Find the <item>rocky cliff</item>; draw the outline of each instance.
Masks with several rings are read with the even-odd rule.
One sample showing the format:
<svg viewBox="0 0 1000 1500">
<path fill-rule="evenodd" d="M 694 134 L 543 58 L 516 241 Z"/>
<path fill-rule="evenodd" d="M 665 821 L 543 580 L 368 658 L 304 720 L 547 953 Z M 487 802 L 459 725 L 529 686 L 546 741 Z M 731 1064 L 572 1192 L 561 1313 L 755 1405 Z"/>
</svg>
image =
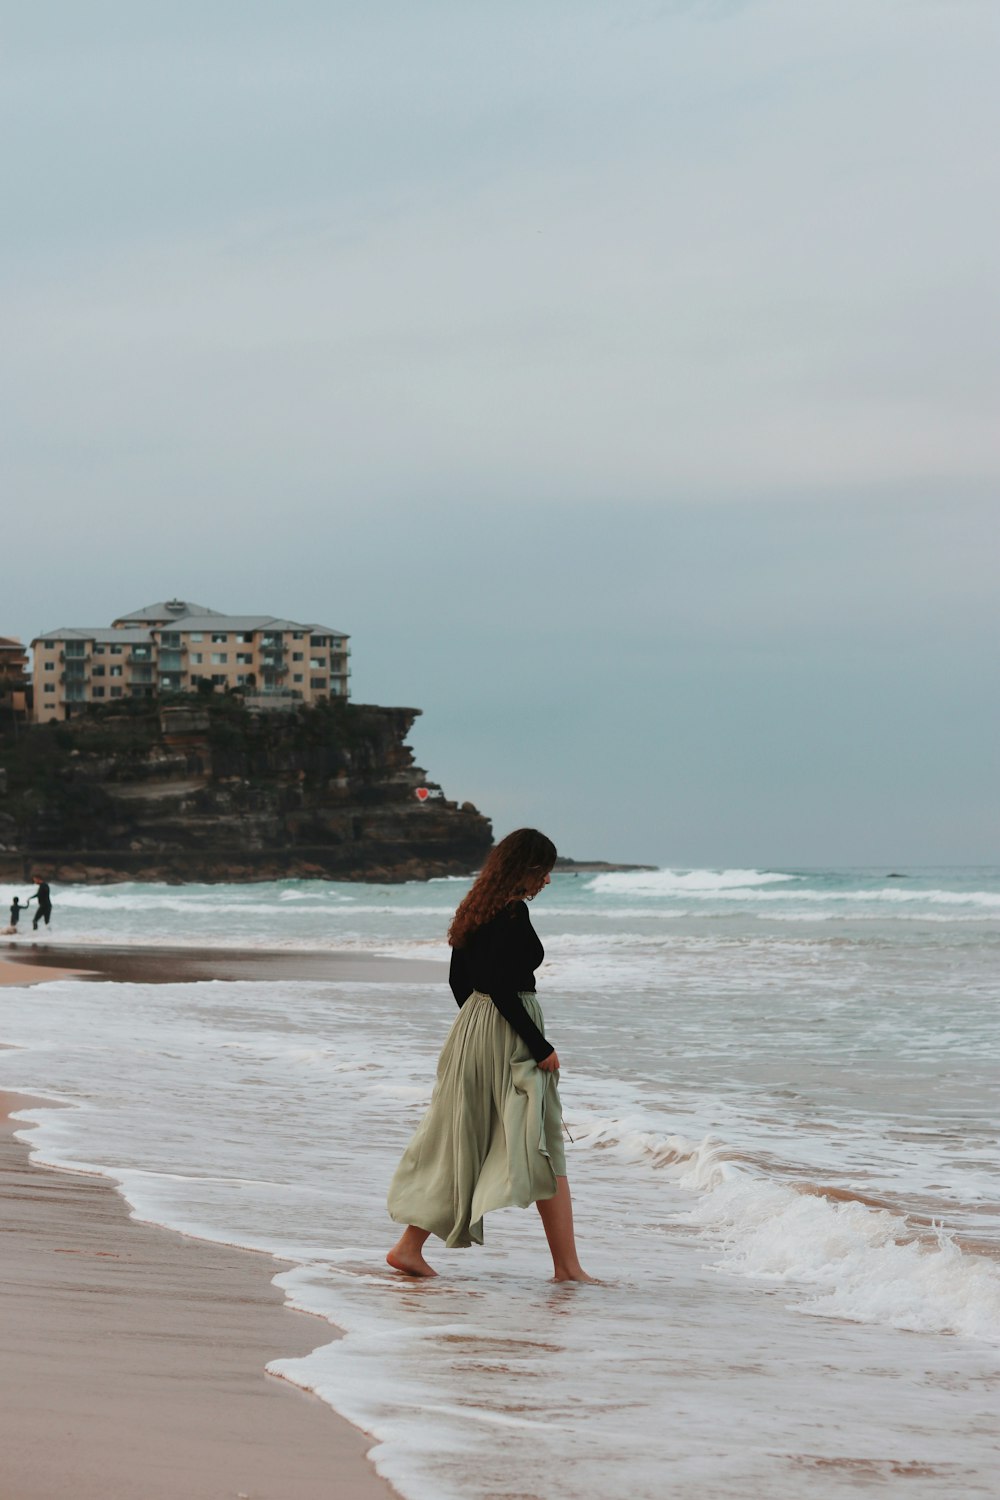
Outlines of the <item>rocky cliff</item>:
<svg viewBox="0 0 1000 1500">
<path fill-rule="evenodd" d="M 420 710 L 333 702 L 287 712 L 251 713 L 237 698 L 214 697 L 100 706 L 65 723 L 22 726 L 0 739 L 0 875 L 21 880 L 38 868 L 56 880 L 127 880 L 233 881 L 303 876 L 385 881 L 467 873 L 478 867 L 492 843 L 490 822 L 469 803 L 457 806 L 415 764 L 405 739 Z"/>
</svg>

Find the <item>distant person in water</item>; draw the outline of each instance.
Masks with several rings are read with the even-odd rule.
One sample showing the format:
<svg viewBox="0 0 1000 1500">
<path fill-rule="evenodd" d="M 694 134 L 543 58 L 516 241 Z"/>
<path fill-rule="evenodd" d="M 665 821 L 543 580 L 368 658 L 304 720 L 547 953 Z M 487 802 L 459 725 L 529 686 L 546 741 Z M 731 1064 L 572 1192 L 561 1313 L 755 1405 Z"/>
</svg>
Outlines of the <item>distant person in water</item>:
<svg viewBox="0 0 1000 1500">
<path fill-rule="evenodd" d="M 29 903 L 33 900 L 37 903 L 36 910 L 32 924 L 33 930 L 37 930 L 40 921 L 44 920 L 45 926 L 49 925 L 52 912 L 52 905 L 49 885 L 37 874 L 32 877 L 36 883 L 37 888 L 33 896 L 29 898 Z"/>
<path fill-rule="evenodd" d="M 545 956 L 525 904 L 547 887 L 557 852 L 549 839 L 534 829 L 520 829 L 504 838 L 488 857 L 476 881 L 456 911 L 448 936 L 452 949 L 450 984 L 460 1010 L 441 1053 L 430 1108 L 405 1151 L 390 1187 L 389 1216 L 406 1228 L 386 1259 L 394 1269 L 418 1278 L 437 1274 L 422 1256 L 425 1243 L 432 1233 L 452 1247 L 483 1243 L 483 1214 L 499 1207 L 536 1203 L 552 1256 L 556 1281 L 592 1281 L 578 1262 L 564 1152 L 556 1050 L 543 1033 L 544 1021 L 536 996 L 534 972 Z"/>
<path fill-rule="evenodd" d="M 27 903 L 21 903 L 19 897 L 15 896 L 10 907 L 10 919 L 8 928 L 4 930 L 4 935 L 15 935 L 17 932 L 19 919 L 21 912 L 27 909 Z"/>
</svg>

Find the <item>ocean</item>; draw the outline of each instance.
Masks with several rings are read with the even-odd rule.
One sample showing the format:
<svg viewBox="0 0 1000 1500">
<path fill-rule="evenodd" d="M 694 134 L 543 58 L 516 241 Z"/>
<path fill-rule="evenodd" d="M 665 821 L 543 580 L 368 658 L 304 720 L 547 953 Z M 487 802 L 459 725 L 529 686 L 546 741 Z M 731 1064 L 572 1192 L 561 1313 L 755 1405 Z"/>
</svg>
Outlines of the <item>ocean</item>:
<svg viewBox="0 0 1000 1500">
<path fill-rule="evenodd" d="M 536 1212 L 511 1209 L 487 1218 L 485 1248 L 450 1252 L 428 1243 L 439 1279 L 415 1284 L 388 1271 L 382 1257 L 396 1235 L 383 1206 L 390 1174 L 430 1095 L 437 1053 L 456 1012 L 445 978 L 447 925 L 467 883 L 456 879 L 387 887 L 303 881 L 243 886 L 56 888 L 51 941 L 378 953 L 437 961 L 414 982 L 301 978 L 153 984 L 59 982 L 0 990 L 0 1087 L 49 1097 L 26 1138 L 41 1161 L 113 1177 L 137 1216 L 194 1235 L 271 1252 L 288 1300 L 337 1326 L 307 1359 L 275 1359 L 271 1370 L 312 1391 L 374 1436 L 376 1467 L 410 1500 L 511 1500 L 530 1497 L 738 1500 L 904 1494 L 911 1500 L 997 1495 L 1000 1485 L 1000 1160 L 998 1149 L 1000 869 L 657 872 L 557 875 L 532 908 L 547 958 L 537 977 L 548 1037 L 558 1046 L 580 1258 L 602 1286 L 555 1286 Z"/>
</svg>

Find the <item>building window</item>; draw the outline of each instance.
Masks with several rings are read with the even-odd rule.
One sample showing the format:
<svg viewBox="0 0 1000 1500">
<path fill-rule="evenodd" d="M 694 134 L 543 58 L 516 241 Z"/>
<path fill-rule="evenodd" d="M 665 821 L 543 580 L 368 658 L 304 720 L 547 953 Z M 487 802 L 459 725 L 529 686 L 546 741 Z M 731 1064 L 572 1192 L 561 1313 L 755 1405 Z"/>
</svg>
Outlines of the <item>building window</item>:
<svg viewBox="0 0 1000 1500">
<path fill-rule="evenodd" d="M 200 643 L 203 641 L 204 637 L 202 632 L 191 632 L 188 639 L 192 642 L 196 642 Z"/>
<path fill-rule="evenodd" d="M 181 644 L 180 635 L 178 632 L 169 632 L 163 631 L 160 638 L 161 645 L 173 649 L 179 649 Z"/>
<path fill-rule="evenodd" d="M 123 693 L 122 687 L 118 687 L 112 686 L 110 689 L 110 698 L 118 698 L 122 697 Z"/>
<path fill-rule="evenodd" d="M 106 673 L 106 668 L 102 665 L 95 665 L 92 669 L 92 677 L 104 677 Z"/>
<path fill-rule="evenodd" d="M 310 645 L 315 648 L 324 646 L 328 644 L 328 638 L 321 635 L 310 635 Z"/>
<path fill-rule="evenodd" d="M 254 638 L 254 632 L 250 631 L 236 634 L 236 639 L 238 643 L 252 643 Z"/>
<path fill-rule="evenodd" d="M 109 674 L 112 677 L 122 677 L 123 673 L 123 668 L 119 665 L 117 666 L 111 666 Z"/>
<path fill-rule="evenodd" d="M 110 648 L 111 655 L 122 655 L 122 646 L 112 645 Z"/>
<path fill-rule="evenodd" d="M 320 658 L 314 657 L 310 657 L 310 667 L 315 670 L 321 670 L 326 666 L 326 662 Z"/>
<path fill-rule="evenodd" d="M 103 698 L 105 695 L 105 688 L 102 686 L 92 688 L 92 694 L 94 698 Z"/>
<path fill-rule="evenodd" d="M 236 652 L 236 663 L 239 665 L 253 665 L 253 653 L 244 653 Z"/>
<path fill-rule="evenodd" d="M 293 676 L 293 682 L 298 683 L 303 682 L 303 673 L 294 673 Z"/>
<path fill-rule="evenodd" d="M 292 652 L 292 661 L 304 661 L 304 652 Z"/>
<path fill-rule="evenodd" d="M 304 633 L 301 631 L 293 631 L 293 640 L 302 640 L 304 637 Z"/>
<path fill-rule="evenodd" d="M 213 674 L 211 679 L 213 684 L 219 686 L 225 686 L 228 681 L 227 677 L 223 674 Z"/>
<path fill-rule="evenodd" d="M 44 691 L 48 693 L 55 693 L 55 684 L 51 682 L 46 682 L 44 685 Z"/>
<path fill-rule="evenodd" d="M 95 645 L 94 650 L 94 654 L 98 654 L 101 655 L 105 654 L 105 647 L 102 645 Z"/>
<path fill-rule="evenodd" d="M 326 677 L 310 677 L 310 687 L 314 690 L 325 690 L 328 685 Z"/>
<path fill-rule="evenodd" d="M 46 662 L 44 665 L 44 670 L 47 672 L 53 672 L 55 669 L 55 662 Z"/>
<path fill-rule="evenodd" d="M 211 660 L 212 664 L 223 665 L 227 664 L 228 660 L 227 653 L 211 653 Z"/>
<path fill-rule="evenodd" d="M 228 643 L 228 633 L 216 633 L 211 636 L 212 643 Z"/>
<path fill-rule="evenodd" d="M 190 653 L 190 662 L 193 664 L 200 665 L 203 661 L 203 655 L 199 652 Z"/>
</svg>

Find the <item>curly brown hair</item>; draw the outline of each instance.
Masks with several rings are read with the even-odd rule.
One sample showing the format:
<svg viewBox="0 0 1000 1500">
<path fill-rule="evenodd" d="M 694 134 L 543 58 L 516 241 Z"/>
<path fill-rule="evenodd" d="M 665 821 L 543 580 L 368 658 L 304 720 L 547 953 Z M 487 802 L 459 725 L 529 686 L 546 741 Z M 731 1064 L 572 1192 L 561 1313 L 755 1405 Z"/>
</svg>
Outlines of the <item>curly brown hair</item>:
<svg viewBox="0 0 1000 1500">
<path fill-rule="evenodd" d="M 522 828 L 511 833 L 499 842 L 490 853 L 473 885 L 457 908 L 448 933 L 449 945 L 460 948 L 471 932 L 487 922 L 513 901 L 521 899 L 533 882 L 549 873 L 555 864 L 557 851 L 551 840 L 534 828 Z"/>
</svg>

